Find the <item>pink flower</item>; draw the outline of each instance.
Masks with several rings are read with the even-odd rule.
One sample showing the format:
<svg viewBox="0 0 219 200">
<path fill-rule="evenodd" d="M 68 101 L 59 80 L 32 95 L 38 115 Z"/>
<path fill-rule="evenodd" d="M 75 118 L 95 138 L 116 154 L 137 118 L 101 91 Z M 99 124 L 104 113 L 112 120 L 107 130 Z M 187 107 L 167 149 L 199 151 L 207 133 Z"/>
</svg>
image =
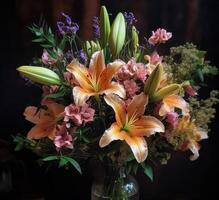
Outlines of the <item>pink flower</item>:
<svg viewBox="0 0 219 200">
<path fill-rule="evenodd" d="M 75 125 L 79 126 L 80 125 L 84 122 L 85 123 L 93 121 L 93 119 L 95 111 L 94 109 L 90 108 L 88 104 L 85 104 L 82 106 L 77 105 L 73 104 L 68 105 L 70 106 L 65 107 L 64 116 L 64 121 L 67 122 L 71 120 L 75 123 Z"/>
<path fill-rule="evenodd" d="M 42 96 L 44 97 L 50 94 L 57 92 L 57 91 L 59 88 L 60 87 L 55 85 L 51 86 L 47 86 L 45 85 L 43 86 L 42 87 L 43 92 Z M 42 106 L 43 105 L 50 103 L 53 103 L 54 101 L 48 98 L 43 98 L 41 102 Z"/>
<path fill-rule="evenodd" d="M 68 72 L 64 72 L 64 78 L 68 84 L 72 86 L 76 84 L 74 84 L 74 80 L 72 74 L 73 73 Z"/>
<path fill-rule="evenodd" d="M 73 145 L 72 142 L 73 140 L 71 135 L 69 134 L 65 124 L 61 125 L 58 125 L 56 135 L 54 140 L 54 144 L 57 148 L 57 150 L 58 150 L 64 147 L 68 148 L 73 149 Z"/>
<path fill-rule="evenodd" d="M 158 56 L 160 55 L 155 51 L 151 54 L 150 59 L 150 64 L 156 65 L 157 63 L 161 62 L 163 57 L 162 56 Z"/>
<path fill-rule="evenodd" d="M 166 122 L 170 124 L 174 130 L 177 126 L 178 124 L 178 114 L 175 112 L 169 112 L 168 114 L 167 112 L 166 118 Z"/>
<path fill-rule="evenodd" d="M 164 29 L 159 28 L 159 30 L 158 28 L 155 32 L 153 31 L 152 30 L 152 35 L 149 39 L 148 42 L 153 45 L 157 44 L 158 43 L 164 43 L 172 37 L 172 33 L 170 32 L 168 32 Z"/>
<path fill-rule="evenodd" d="M 48 86 L 44 85 L 43 87 L 42 85 L 43 95 L 44 96 L 45 96 L 49 94 L 51 94 L 57 92 L 57 91 L 59 87 L 59 86 L 54 85 L 52 86 Z"/>
<path fill-rule="evenodd" d="M 164 135 L 168 141 L 171 140 L 171 139 L 173 135 L 173 130 L 176 129 L 176 128 L 178 124 L 178 114 L 175 112 L 171 112 L 167 113 L 165 121 L 169 124 L 166 127 L 166 129 Z"/>
<path fill-rule="evenodd" d="M 147 73 L 146 68 L 146 66 L 142 63 L 136 63 L 135 59 L 131 59 L 127 64 L 123 65 L 117 73 L 117 74 L 116 78 L 123 81 L 133 79 L 137 79 L 143 81 L 145 81 Z"/>
<path fill-rule="evenodd" d="M 147 74 L 150 75 L 156 67 L 157 64 L 162 61 L 163 57 L 162 56 L 158 56 L 160 55 L 155 51 L 150 55 L 145 55 L 144 57 L 146 61 L 147 59 L 148 63 L 146 64 L 147 70 Z"/>
<path fill-rule="evenodd" d="M 52 65 L 56 63 L 58 61 L 56 59 L 52 58 L 49 54 L 45 48 L 43 51 L 42 58 L 41 56 L 42 62 L 46 65 Z"/>
<path fill-rule="evenodd" d="M 136 93 L 140 89 L 136 83 L 132 78 L 131 80 L 127 80 L 123 81 L 123 84 L 126 91 L 127 96 L 129 97 L 133 97 Z"/>
<path fill-rule="evenodd" d="M 197 93 L 194 88 L 190 85 L 186 85 L 185 87 L 184 85 L 184 90 L 188 95 L 192 96 L 196 96 L 197 94 Z"/>
</svg>

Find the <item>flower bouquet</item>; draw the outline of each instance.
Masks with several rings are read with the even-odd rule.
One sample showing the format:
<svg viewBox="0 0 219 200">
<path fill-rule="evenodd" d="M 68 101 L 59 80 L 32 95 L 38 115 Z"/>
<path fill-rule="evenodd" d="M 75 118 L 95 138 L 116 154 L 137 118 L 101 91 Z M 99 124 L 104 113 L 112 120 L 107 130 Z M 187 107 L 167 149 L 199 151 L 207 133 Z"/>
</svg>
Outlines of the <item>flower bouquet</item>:
<svg viewBox="0 0 219 200">
<path fill-rule="evenodd" d="M 209 62 L 205 61 L 205 52 L 199 50 L 192 44 L 187 44 L 170 49 L 169 55 L 160 56 L 159 52 L 163 44 L 172 38 L 172 33 L 160 28 L 153 32 L 149 38 L 139 42 L 139 33 L 134 26 L 136 19 L 132 13 L 120 13 L 110 22 L 106 8 L 102 5 L 99 17 L 94 17 L 93 22 L 94 39 L 89 41 L 82 41 L 77 34 L 79 27 L 68 15 L 62 13 L 63 21 L 57 22 L 56 34 L 44 23 L 39 26 L 35 24 L 30 28 L 35 37 L 32 42 L 38 43 L 43 49 L 42 57 L 33 59 L 33 66 L 22 66 L 17 69 L 26 81 L 42 88 L 42 96 L 39 106 L 28 106 L 24 112 L 25 119 L 34 124 L 33 128 L 28 132 L 27 136 L 18 135 L 13 139 L 17 143 L 16 150 L 24 146 L 41 156 L 42 163 L 52 162 L 60 167 L 67 166 L 73 166 L 79 173 L 83 171 L 80 164 L 82 160 L 89 161 L 102 169 L 94 182 L 92 189 L 92 199 L 138 199 L 138 185 L 133 176 L 140 167 L 149 178 L 153 180 L 153 163 L 166 164 L 174 151 L 192 151 L 191 160 L 197 159 L 199 155 L 200 141 L 207 138 L 208 126 L 214 116 L 215 110 L 212 106 L 218 102 L 217 91 L 212 91 L 208 99 L 200 100 L 198 96 L 198 92 L 204 84 L 204 76 L 217 74 L 217 68 L 210 66 Z"/>
</svg>

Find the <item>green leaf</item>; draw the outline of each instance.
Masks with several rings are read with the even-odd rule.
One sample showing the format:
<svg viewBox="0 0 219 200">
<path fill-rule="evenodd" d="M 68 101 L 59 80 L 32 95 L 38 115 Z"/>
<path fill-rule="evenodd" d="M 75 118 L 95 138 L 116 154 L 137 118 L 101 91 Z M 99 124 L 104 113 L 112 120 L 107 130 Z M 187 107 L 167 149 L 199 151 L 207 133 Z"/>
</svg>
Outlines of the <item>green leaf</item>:
<svg viewBox="0 0 219 200">
<path fill-rule="evenodd" d="M 65 50 L 64 49 L 66 45 L 66 41 L 67 41 L 66 37 L 63 37 L 59 45 L 59 47 L 61 50 Z"/>
<path fill-rule="evenodd" d="M 36 38 L 38 39 L 33 39 L 32 42 L 36 42 L 36 43 L 40 42 L 44 42 L 46 40 L 43 38 Z"/>
<path fill-rule="evenodd" d="M 197 76 L 201 82 L 204 82 L 204 78 L 203 73 L 201 69 L 197 69 L 196 73 L 197 75 Z"/>
<path fill-rule="evenodd" d="M 133 164 L 132 170 L 133 169 L 134 174 L 136 174 L 138 169 L 138 164 L 139 163 L 135 162 Z"/>
<path fill-rule="evenodd" d="M 82 173 L 79 163 L 75 160 L 69 157 L 65 156 L 62 156 L 77 170 L 81 175 Z"/>
<path fill-rule="evenodd" d="M 59 167 L 63 167 L 64 166 L 69 162 L 66 158 L 62 156 L 60 159 L 59 163 Z"/>
<path fill-rule="evenodd" d="M 127 159 L 126 161 L 128 162 L 134 160 L 135 158 L 133 154 L 130 154 Z"/>
<path fill-rule="evenodd" d="M 61 90 L 56 93 L 49 94 L 44 97 L 44 99 L 53 98 L 54 99 L 59 98 L 65 96 L 65 90 Z"/>
<path fill-rule="evenodd" d="M 52 48 L 54 46 L 50 44 L 40 44 L 40 46 L 42 46 L 44 48 Z"/>
<path fill-rule="evenodd" d="M 21 142 L 18 142 L 14 150 L 16 151 L 20 151 L 23 147 L 24 146 L 24 142 L 23 141 L 19 141 Z"/>
<path fill-rule="evenodd" d="M 49 161 L 56 160 L 60 159 L 56 156 L 50 156 L 46 157 L 42 159 L 44 161 Z"/>
<path fill-rule="evenodd" d="M 142 168 L 144 169 L 144 173 L 151 179 L 152 182 L 153 180 L 153 170 L 151 166 L 145 163 L 141 163 Z"/>
</svg>

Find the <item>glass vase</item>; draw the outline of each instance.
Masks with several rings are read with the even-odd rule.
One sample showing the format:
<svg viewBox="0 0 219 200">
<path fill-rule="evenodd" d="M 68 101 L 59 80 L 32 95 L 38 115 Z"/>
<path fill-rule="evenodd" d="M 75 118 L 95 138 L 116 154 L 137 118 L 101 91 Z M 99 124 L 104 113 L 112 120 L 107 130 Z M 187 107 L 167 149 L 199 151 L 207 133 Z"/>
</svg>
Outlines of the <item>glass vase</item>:
<svg viewBox="0 0 219 200">
<path fill-rule="evenodd" d="M 111 165 L 107 165 L 102 168 L 102 170 L 99 169 L 97 174 L 96 175 L 92 185 L 91 196 L 91 200 L 139 200 L 139 187 L 137 182 L 135 178 L 132 176 L 126 173 L 125 168 Z"/>
</svg>

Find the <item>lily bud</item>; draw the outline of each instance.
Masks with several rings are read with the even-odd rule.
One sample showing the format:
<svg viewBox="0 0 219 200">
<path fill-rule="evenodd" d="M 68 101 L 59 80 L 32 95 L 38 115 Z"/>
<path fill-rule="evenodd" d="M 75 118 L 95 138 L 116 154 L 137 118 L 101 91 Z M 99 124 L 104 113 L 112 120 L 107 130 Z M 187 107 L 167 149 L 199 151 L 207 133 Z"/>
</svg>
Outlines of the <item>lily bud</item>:
<svg viewBox="0 0 219 200">
<path fill-rule="evenodd" d="M 154 101 L 159 101 L 163 99 L 164 97 L 175 94 L 179 93 L 179 92 L 181 88 L 182 87 L 178 84 L 173 84 L 169 85 L 161 89 L 152 96 L 151 95 L 151 100 Z"/>
<path fill-rule="evenodd" d="M 26 66 L 22 66 L 16 69 L 23 75 L 32 81 L 38 83 L 45 85 L 61 85 L 61 81 L 58 75 L 53 71 L 49 69 L 42 67 Z"/>
<path fill-rule="evenodd" d="M 163 71 L 163 67 L 160 63 L 153 71 L 149 77 L 146 81 L 144 87 L 144 93 L 150 96 L 150 97 L 154 95 L 154 94 L 157 90 L 160 84 L 160 82 L 162 77 Z"/>
<path fill-rule="evenodd" d="M 109 45 L 111 52 L 114 57 L 118 55 L 122 49 L 124 45 L 126 33 L 126 26 L 124 17 L 122 13 L 118 13 L 118 14 L 113 22 L 110 33 L 109 40 Z"/>
<path fill-rule="evenodd" d="M 102 48 L 105 48 L 107 44 L 110 32 L 110 23 L 109 16 L 107 10 L 105 6 L 102 6 L 100 12 L 100 43 Z"/>
<path fill-rule="evenodd" d="M 135 52 L 136 54 L 137 48 L 139 45 L 139 40 L 137 31 L 135 27 L 133 25 L 132 27 L 132 46 L 134 50 L 134 54 Z"/>
<path fill-rule="evenodd" d="M 84 45 L 84 51 L 87 53 L 88 57 L 92 57 L 90 56 L 95 52 L 100 50 L 101 49 L 99 43 L 98 42 L 96 43 L 93 41 L 86 41 Z"/>
</svg>

